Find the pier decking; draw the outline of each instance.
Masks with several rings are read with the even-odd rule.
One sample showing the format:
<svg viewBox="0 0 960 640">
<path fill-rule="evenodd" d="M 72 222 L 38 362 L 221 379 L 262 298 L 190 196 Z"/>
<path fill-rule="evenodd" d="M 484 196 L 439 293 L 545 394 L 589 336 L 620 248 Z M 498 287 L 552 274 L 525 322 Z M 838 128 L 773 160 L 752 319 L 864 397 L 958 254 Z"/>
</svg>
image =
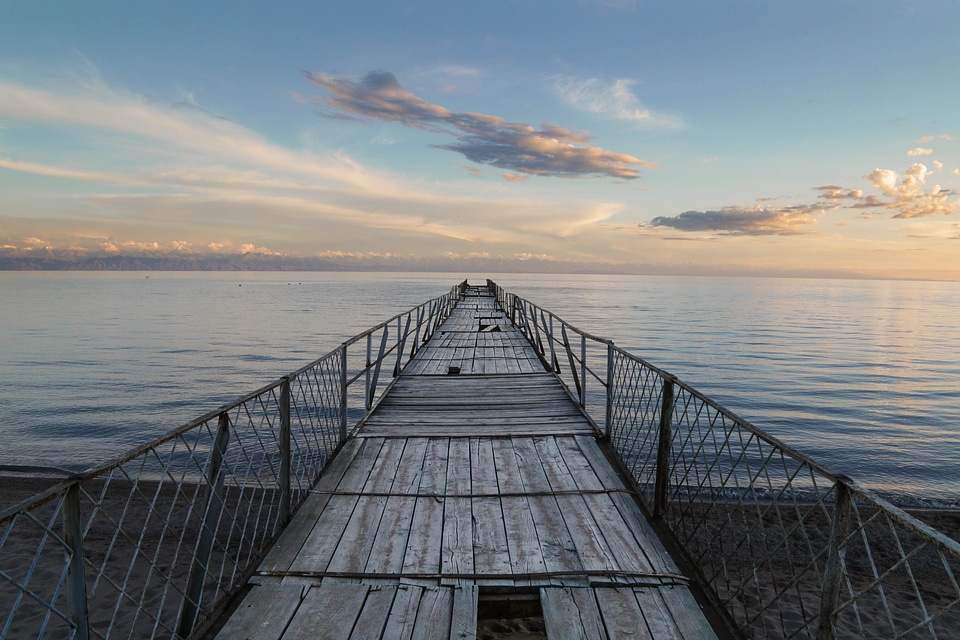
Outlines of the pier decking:
<svg viewBox="0 0 960 640">
<path fill-rule="evenodd" d="M 406 367 L 374 411 L 348 439 L 254 575 L 249 592 L 220 631 L 218 638 L 476 638 L 479 608 L 506 611 L 506 602 L 539 603 L 549 638 L 716 638 L 678 569 L 650 527 L 629 490 L 597 444 L 596 431 L 522 335 L 501 312 L 486 289 L 469 288 L 464 299 Z"/>
</svg>

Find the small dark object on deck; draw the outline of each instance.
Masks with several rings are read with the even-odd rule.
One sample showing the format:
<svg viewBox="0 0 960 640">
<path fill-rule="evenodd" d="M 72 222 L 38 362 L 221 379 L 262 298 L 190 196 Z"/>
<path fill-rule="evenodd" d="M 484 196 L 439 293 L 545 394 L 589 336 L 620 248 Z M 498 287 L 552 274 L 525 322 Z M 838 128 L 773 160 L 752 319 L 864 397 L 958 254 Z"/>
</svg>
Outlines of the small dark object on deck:
<svg viewBox="0 0 960 640">
<path fill-rule="evenodd" d="M 459 375 L 461 370 L 460 367 L 456 366 L 449 366 L 447 371 L 448 375 Z"/>
</svg>

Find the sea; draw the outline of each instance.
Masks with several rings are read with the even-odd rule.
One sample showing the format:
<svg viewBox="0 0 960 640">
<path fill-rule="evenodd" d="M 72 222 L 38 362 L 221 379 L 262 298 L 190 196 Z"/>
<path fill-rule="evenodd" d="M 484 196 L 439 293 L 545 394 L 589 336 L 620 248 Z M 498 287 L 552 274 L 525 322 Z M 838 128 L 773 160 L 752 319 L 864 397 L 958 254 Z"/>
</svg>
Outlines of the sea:
<svg viewBox="0 0 960 640">
<path fill-rule="evenodd" d="M 0 473 L 70 473 L 101 464 L 312 361 L 368 327 L 439 294 L 466 278 L 479 285 L 489 278 L 594 335 L 603 336 L 683 380 L 743 418 L 822 463 L 906 507 L 960 508 L 960 282 L 651 276 L 410 273 L 168 272 L 0 272 Z"/>
</svg>

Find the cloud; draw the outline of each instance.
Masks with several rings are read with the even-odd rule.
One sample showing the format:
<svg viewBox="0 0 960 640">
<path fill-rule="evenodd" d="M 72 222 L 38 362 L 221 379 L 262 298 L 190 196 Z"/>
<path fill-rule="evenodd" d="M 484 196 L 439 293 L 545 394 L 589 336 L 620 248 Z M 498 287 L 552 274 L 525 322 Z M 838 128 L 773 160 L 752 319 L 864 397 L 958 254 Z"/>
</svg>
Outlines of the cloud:
<svg viewBox="0 0 960 640">
<path fill-rule="evenodd" d="M 502 173 L 502 177 L 509 182 L 518 182 L 528 180 L 529 176 L 521 174 Z"/>
<path fill-rule="evenodd" d="M 511 123 L 500 117 L 470 112 L 453 112 L 441 106 L 429 103 L 403 88 L 391 73 L 373 71 L 358 83 L 323 73 L 307 75 L 308 80 L 327 90 L 331 95 L 324 102 L 343 113 L 397 123 L 409 127 L 454 136 L 456 142 L 435 147 L 460 153 L 470 161 L 516 172 L 539 176 L 578 177 L 605 176 L 628 179 L 640 177 L 637 167 L 652 167 L 656 165 L 630 155 L 612 152 L 598 147 L 586 146 L 589 141 L 587 134 L 545 123 L 540 130 L 524 123 Z"/>
<path fill-rule="evenodd" d="M 796 235 L 810 232 L 806 228 L 817 223 L 817 218 L 825 213 L 823 208 L 813 205 L 799 205 L 795 206 L 745 208 L 732 206 L 713 211 L 686 211 L 674 217 L 655 217 L 650 221 L 649 226 L 656 227 L 667 227 L 688 232 L 718 231 L 726 235 L 748 235 L 752 236 L 771 235 Z"/>
<path fill-rule="evenodd" d="M 944 166 L 943 163 L 937 160 L 934 160 L 933 163 L 936 168 L 938 171 L 942 170 Z"/>
<path fill-rule="evenodd" d="M 928 148 L 917 147 L 907 152 L 907 156 L 918 156 L 931 155 L 934 149 Z"/>
<path fill-rule="evenodd" d="M 833 185 L 824 186 L 815 188 L 820 192 L 820 198 L 837 205 L 841 204 L 855 210 L 876 209 L 884 209 L 895 211 L 893 218 L 912 218 L 939 215 L 947 215 L 957 212 L 960 207 L 960 201 L 949 199 L 954 193 L 936 184 L 927 186 L 926 180 L 932 173 L 924 164 L 916 163 L 900 173 L 893 170 L 877 168 L 863 177 L 869 184 L 879 191 L 881 195 L 867 194 L 861 189 L 847 189 Z M 943 165 L 935 161 L 935 165 L 939 168 Z"/>
<path fill-rule="evenodd" d="M 701 159 L 700 162 L 703 163 L 714 163 L 719 162 L 719 157 L 717 156 L 713 156 L 715 157 L 706 157 Z"/>
<path fill-rule="evenodd" d="M 954 141 L 957 137 L 950 135 L 943 134 L 941 135 L 926 135 L 919 138 L 918 142 L 922 144 L 928 143 L 935 140 L 939 139 L 947 141 Z"/>
<path fill-rule="evenodd" d="M 681 118 L 671 115 L 656 113 L 642 106 L 639 100 L 630 89 L 637 81 L 626 79 L 618 79 L 610 83 L 594 78 L 588 79 L 560 78 L 555 81 L 554 86 L 556 91 L 565 102 L 576 109 L 618 120 L 628 121 L 648 128 L 679 129 L 685 126 Z"/>
</svg>

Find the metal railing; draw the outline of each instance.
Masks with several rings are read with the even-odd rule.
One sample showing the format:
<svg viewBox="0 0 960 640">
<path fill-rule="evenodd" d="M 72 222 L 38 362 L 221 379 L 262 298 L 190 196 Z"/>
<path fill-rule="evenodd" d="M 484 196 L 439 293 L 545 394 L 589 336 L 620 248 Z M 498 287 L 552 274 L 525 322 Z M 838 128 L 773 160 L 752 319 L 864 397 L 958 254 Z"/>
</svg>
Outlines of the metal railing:
<svg viewBox="0 0 960 640">
<path fill-rule="evenodd" d="M 488 286 L 540 355 L 556 365 L 555 352 L 565 353 L 571 361 L 560 376 L 569 391 L 593 416 L 631 477 L 644 508 L 674 542 L 733 632 L 748 638 L 959 638 L 960 630 L 960 544 L 844 476 L 830 470 L 739 417 L 666 372 L 600 338 L 581 332 L 553 315 L 489 282 Z M 593 380 L 596 394 L 584 393 L 585 382 Z M 570 333 L 580 336 L 580 350 L 570 341 Z"/>
<path fill-rule="evenodd" d="M 445 294 L 365 331 L 309 365 L 98 468 L 82 473 L 0 513 L 0 638 L 120 638 L 189 637 L 202 631 L 241 587 L 306 496 L 348 431 L 370 411 L 386 386 L 382 380 L 396 376 L 457 304 L 466 283 L 461 283 Z"/>
</svg>

